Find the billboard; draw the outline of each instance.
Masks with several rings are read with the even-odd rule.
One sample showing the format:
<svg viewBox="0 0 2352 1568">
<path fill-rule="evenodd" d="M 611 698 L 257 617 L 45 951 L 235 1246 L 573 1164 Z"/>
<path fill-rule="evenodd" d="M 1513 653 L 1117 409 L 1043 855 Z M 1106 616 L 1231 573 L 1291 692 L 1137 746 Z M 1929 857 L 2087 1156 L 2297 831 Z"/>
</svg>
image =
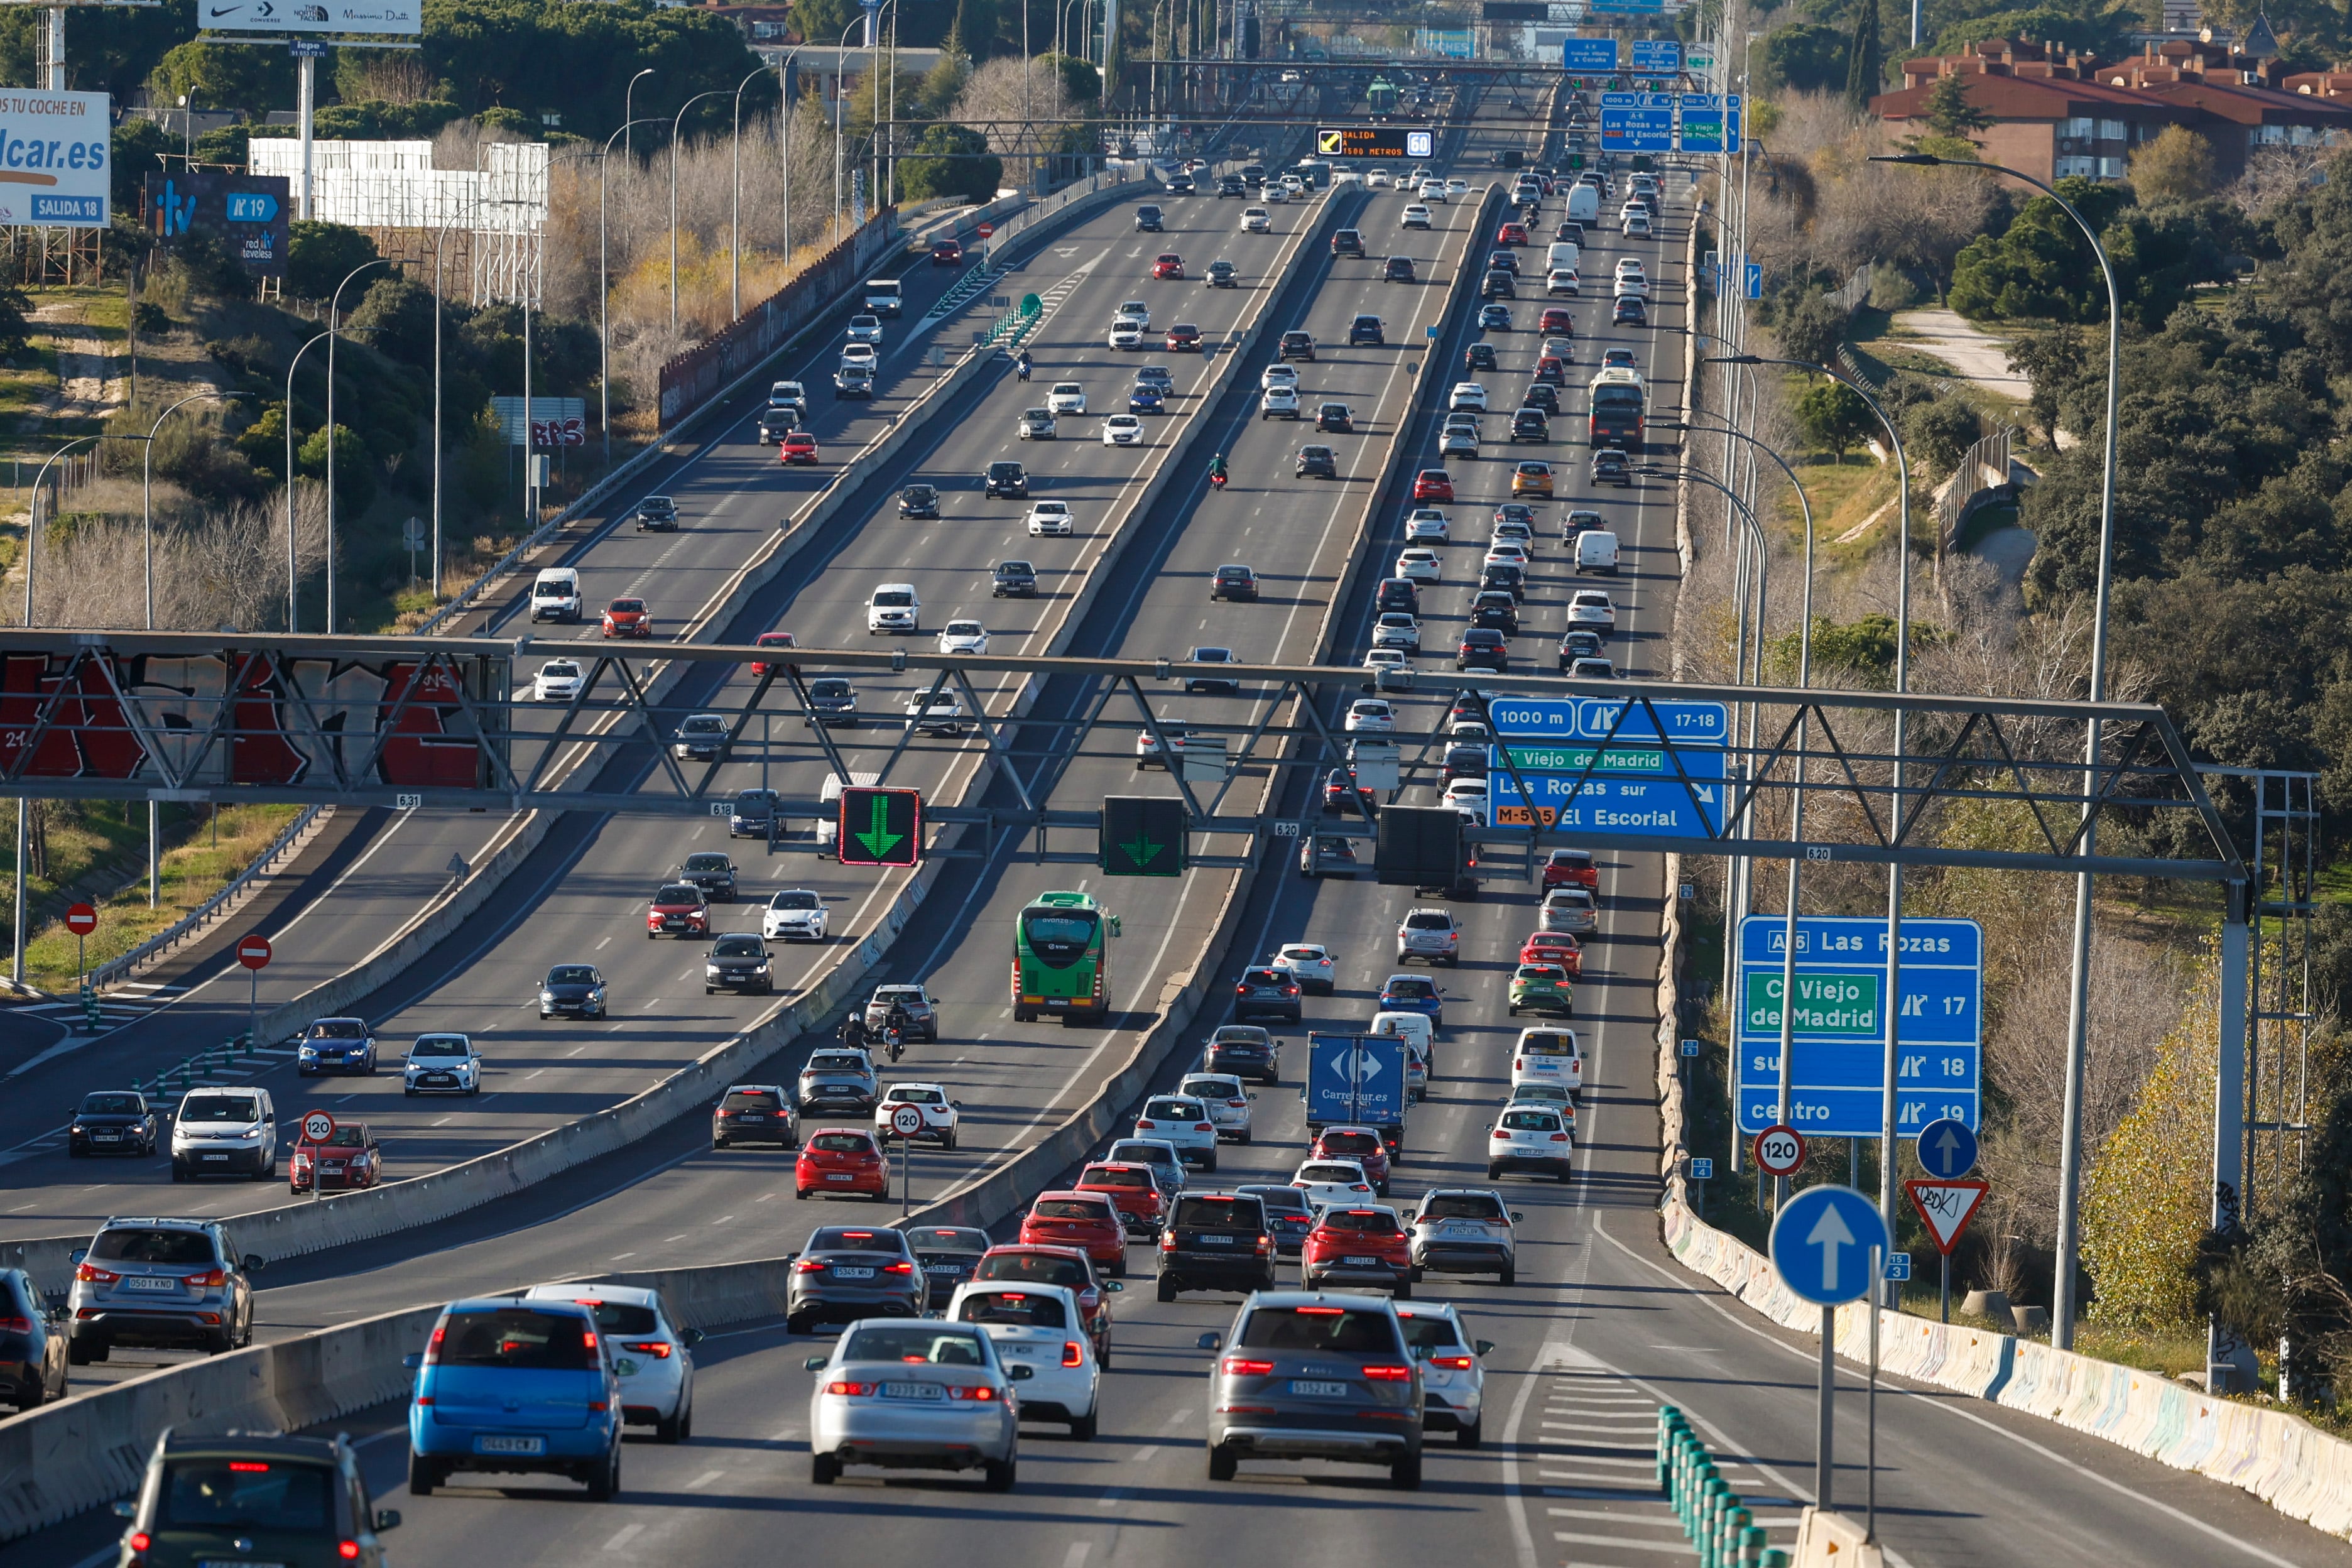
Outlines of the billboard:
<svg viewBox="0 0 2352 1568">
<path fill-rule="evenodd" d="M 0 225 L 102 229 L 110 225 L 111 101 L 109 94 L 9 89 L 0 91 Z"/>
<path fill-rule="evenodd" d="M 250 277 L 284 277 L 292 199 L 287 177 L 231 173 L 175 171 L 145 174 L 145 208 L 149 228 L 165 244 L 190 233 L 205 233 L 217 237 Z"/>
<path fill-rule="evenodd" d="M 205 0 L 204 20 L 206 32 L 254 32 L 292 34 L 365 34 L 421 36 L 421 0 Z"/>
</svg>

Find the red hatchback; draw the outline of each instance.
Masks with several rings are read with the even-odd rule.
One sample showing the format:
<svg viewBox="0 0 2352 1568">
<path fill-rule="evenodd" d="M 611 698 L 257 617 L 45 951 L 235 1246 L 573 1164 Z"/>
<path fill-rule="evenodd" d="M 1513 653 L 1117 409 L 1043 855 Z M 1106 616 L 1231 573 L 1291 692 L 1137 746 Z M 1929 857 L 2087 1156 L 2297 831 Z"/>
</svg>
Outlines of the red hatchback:
<svg viewBox="0 0 2352 1568">
<path fill-rule="evenodd" d="M 1083 1248 L 1055 1245 L 1002 1245 L 990 1247 L 973 1268 L 972 1282 L 1003 1282 L 1066 1286 L 1077 1297 L 1082 1323 L 1094 1342 L 1097 1362 L 1107 1371 L 1110 1365 L 1112 1317 L 1107 1294 L 1124 1288 L 1099 1280 L 1089 1255 Z"/>
<path fill-rule="evenodd" d="M 653 631 L 649 609 L 645 599 L 634 597 L 618 597 L 610 601 L 601 618 L 602 636 L 608 638 L 618 637 L 650 638 Z"/>
<path fill-rule="evenodd" d="M 1551 851 L 1542 869 L 1542 887 L 1547 889 L 1561 886 L 1579 886 L 1598 891 L 1599 880 L 1597 867 L 1590 851 L 1562 848 Z"/>
<path fill-rule="evenodd" d="M 1324 1128 L 1307 1152 L 1307 1159 L 1354 1161 L 1360 1164 L 1375 1191 L 1385 1197 L 1391 1181 L 1390 1153 L 1378 1131 L 1365 1126 L 1332 1126 Z"/>
<path fill-rule="evenodd" d="M 340 1123 L 323 1145 L 307 1141 L 296 1142 L 289 1158 L 289 1191 L 298 1194 L 310 1190 L 315 1184 L 320 1190 L 368 1188 L 375 1185 L 381 1174 L 382 1158 L 380 1147 L 364 1123 Z"/>
<path fill-rule="evenodd" d="M 1561 965 L 1571 978 L 1581 978 L 1581 946 L 1571 933 L 1539 931 L 1529 936 L 1521 948 L 1518 962 L 1522 963 L 1556 963 Z"/>
<path fill-rule="evenodd" d="M 1417 501 L 1431 500 L 1451 502 L 1454 500 L 1454 485 L 1449 473 L 1444 468 L 1422 469 L 1416 476 L 1413 486 L 1412 499 Z"/>
<path fill-rule="evenodd" d="M 1384 1285 L 1400 1300 L 1411 1299 L 1415 1272 L 1410 1258 L 1411 1238 L 1391 1210 L 1382 1207 L 1345 1207 L 1335 1205 L 1322 1209 L 1303 1245 L 1300 1262 L 1302 1289 L 1322 1289 L 1328 1283 Z"/>
<path fill-rule="evenodd" d="M 1023 1220 L 1018 1237 L 1023 1244 L 1051 1244 L 1080 1247 L 1094 1263 L 1106 1267 L 1115 1278 L 1126 1272 L 1127 1230 L 1110 1197 L 1102 1192 L 1063 1191 L 1041 1193 Z"/>
<path fill-rule="evenodd" d="M 1156 258 L 1151 275 L 1156 279 L 1171 279 L 1180 280 L 1184 278 L 1184 264 L 1181 257 L 1173 253 L 1162 253 Z"/>
<path fill-rule="evenodd" d="M 814 465 L 819 461 L 819 446 L 814 436 L 808 432 L 796 430 L 785 436 L 780 445 L 780 461 L 785 465 L 800 464 Z"/>
<path fill-rule="evenodd" d="M 1548 308 L 1540 314 L 1538 330 L 1543 334 L 1573 337 L 1573 320 L 1569 309 L 1555 306 Z"/>
<path fill-rule="evenodd" d="M 1530 241 L 1525 224 L 1515 221 L 1502 223 L 1497 232 L 1496 242 L 1497 246 L 1512 247 L 1527 245 Z"/>
<path fill-rule="evenodd" d="M 805 1137 L 795 1165 L 795 1198 L 805 1199 L 813 1193 L 859 1194 L 886 1200 L 888 1189 L 887 1167 L 882 1152 L 872 1132 L 863 1129 L 827 1128 Z"/>
<path fill-rule="evenodd" d="M 1190 323 L 1176 323 L 1168 329 L 1163 339 L 1166 350 L 1172 353 L 1192 352 L 1202 352 L 1202 337 L 1199 326 Z"/>
<path fill-rule="evenodd" d="M 755 646 L 765 647 L 797 648 L 795 635 L 786 631 L 772 631 L 759 636 L 755 640 Z M 750 673 L 756 678 L 768 676 L 772 673 L 783 674 L 793 668 L 780 661 L 772 664 L 765 660 L 754 660 L 750 666 Z"/>
<path fill-rule="evenodd" d="M 1101 1163 L 1085 1166 L 1076 1185 L 1076 1191 L 1099 1193 L 1108 1197 L 1130 1231 L 1156 1237 L 1165 1223 L 1165 1206 L 1152 1167 L 1131 1163 Z"/>
<path fill-rule="evenodd" d="M 709 906 L 706 892 L 696 883 L 680 881 L 659 886 L 650 903 L 646 919 L 646 929 L 649 939 L 667 933 L 683 938 L 709 935 Z"/>
<path fill-rule="evenodd" d="M 934 243 L 930 255 L 932 264 L 936 267 L 955 267 L 964 265 L 964 253 L 959 242 L 950 239 L 943 239 Z"/>
</svg>

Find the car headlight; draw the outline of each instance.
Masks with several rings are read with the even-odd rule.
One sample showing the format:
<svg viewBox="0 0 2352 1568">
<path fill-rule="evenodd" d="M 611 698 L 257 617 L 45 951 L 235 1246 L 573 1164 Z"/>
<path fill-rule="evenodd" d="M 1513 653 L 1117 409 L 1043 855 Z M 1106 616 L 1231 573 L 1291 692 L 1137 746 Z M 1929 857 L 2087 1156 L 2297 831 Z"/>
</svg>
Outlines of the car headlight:
<svg viewBox="0 0 2352 1568">
<path fill-rule="evenodd" d="M 308 1058 L 315 1057 L 318 1053 L 317 1047 L 312 1045 L 305 1044 L 300 1046 L 299 1053 L 301 1057 Z"/>
<path fill-rule="evenodd" d="M 766 975 L 769 972 L 769 965 L 763 963 L 754 967 L 752 973 L 761 975 Z"/>
<path fill-rule="evenodd" d="M 551 990 L 542 990 L 540 994 L 540 1000 L 542 1005 L 551 1004 L 555 999 Z"/>
<path fill-rule="evenodd" d="M 589 994 L 589 999 L 593 1002 L 602 1003 L 605 995 L 604 987 L 597 986 Z"/>
<path fill-rule="evenodd" d="M 241 1141 L 256 1141 L 261 1136 L 261 1128 L 256 1127 L 247 1129 L 237 1135 Z"/>
</svg>

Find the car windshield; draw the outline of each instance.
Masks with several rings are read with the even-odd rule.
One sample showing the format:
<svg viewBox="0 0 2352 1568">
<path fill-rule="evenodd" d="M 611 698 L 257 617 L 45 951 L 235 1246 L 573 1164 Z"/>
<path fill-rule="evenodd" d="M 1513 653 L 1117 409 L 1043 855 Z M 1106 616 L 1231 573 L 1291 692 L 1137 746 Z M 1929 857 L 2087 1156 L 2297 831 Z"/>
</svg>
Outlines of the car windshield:
<svg viewBox="0 0 2352 1568">
<path fill-rule="evenodd" d="M 760 937 L 749 935 L 730 935 L 721 937 L 713 947 L 713 955 L 719 957 L 755 957 L 765 955 Z"/>
<path fill-rule="evenodd" d="M 844 1251 L 901 1254 L 907 1250 L 902 1232 L 882 1228 L 821 1227 L 813 1233 L 804 1250 L 810 1253 Z"/>
<path fill-rule="evenodd" d="M 1172 1152 L 1159 1147 L 1149 1142 L 1130 1140 L 1114 1143 L 1108 1152 L 1108 1159 L 1124 1163 L 1136 1163 L 1165 1167 L 1174 1163 L 1175 1157 Z"/>
<path fill-rule="evenodd" d="M 584 965 L 559 965 L 551 970 L 548 978 L 548 984 L 593 984 L 596 983 L 596 973 L 592 967 Z"/>
<path fill-rule="evenodd" d="M 927 503 L 936 499 L 937 492 L 932 487 L 926 485 L 908 486 L 902 492 L 902 498 L 911 502 Z"/>
<path fill-rule="evenodd" d="M 985 1232 L 974 1228 L 950 1226 L 915 1227 L 907 1232 L 909 1245 L 923 1253 L 949 1252 L 982 1253 L 988 1248 L 989 1239 Z"/>
<path fill-rule="evenodd" d="M 852 689 L 845 679 L 821 679 L 812 683 L 810 689 L 813 698 L 846 698 L 852 695 Z"/>
<path fill-rule="evenodd" d="M 183 1103 L 178 1117 L 180 1123 L 201 1123 L 242 1124 L 254 1122 L 259 1119 L 258 1099 L 251 1094 L 205 1094 L 189 1096 Z"/>
<path fill-rule="evenodd" d="M 722 1102 L 722 1109 L 731 1110 L 773 1110 L 780 1108 L 780 1098 L 776 1091 L 770 1089 L 730 1089 Z"/>
<path fill-rule="evenodd" d="M 124 1226 L 102 1229 L 91 1243 L 89 1256 L 96 1260 L 165 1264 L 171 1266 L 209 1264 L 215 1262 L 213 1238 L 205 1232 L 194 1229 Z"/>
<path fill-rule="evenodd" d="M 339 1126 L 324 1142 L 325 1146 L 341 1148 L 362 1148 L 367 1146 L 368 1137 L 364 1126 L 347 1124 Z"/>
<path fill-rule="evenodd" d="M 443 1366 L 497 1367 L 519 1370 L 583 1371 L 597 1366 L 596 1338 L 575 1315 L 516 1307 L 449 1312 L 435 1332 L 430 1359 Z"/>
<path fill-rule="evenodd" d="M 1559 1117 L 1553 1110 L 1507 1110 L 1502 1118 L 1501 1126 L 1507 1131 L 1555 1132 L 1560 1131 Z"/>
<path fill-rule="evenodd" d="M 691 883 L 667 884 L 658 889 L 654 901 L 657 904 L 693 904 L 700 901 L 700 890 Z"/>
<path fill-rule="evenodd" d="M 139 1115 L 144 1110 L 143 1103 L 138 1094 L 99 1092 L 87 1095 L 79 1110 L 82 1115 Z"/>
<path fill-rule="evenodd" d="M 1507 1217 L 1499 1201 L 1490 1195 L 1480 1194 L 1433 1194 L 1423 1208 L 1423 1217 L 1435 1219 L 1469 1219 L 1500 1222 Z"/>
<path fill-rule="evenodd" d="M 1365 1156 L 1379 1153 L 1381 1146 L 1377 1134 L 1366 1131 L 1326 1132 L 1320 1141 L 1327 1153 L 1348 1156 Z"/>
<path fill-rule="evenodd" d="M 315 1021 L 310 1031 L 312 1038 L 362 1039 L 367 1036 L 367 1029 L 363 1021 L 354 1018 L 328 1018 Z"/>
<path fill-rule="evenodd" d="M 862 1326 L 852 1331 L 845 1339 L 841 1354 L 842 1362 L 890 1362 L 983 1367 L 991 1363 L 982 1335 L 939 1327 L 903 1325 Z"/>
<path fill-rule="evenodd" d="M 1305 1195 L 1293 1187 L 1252 1184 L 1238 1189 L 1242 1194 L 1257 1197 L 1267 1214 L 1300 1215 L 1306 1213 L 1308 1207 Z"/>
<path fill-rule="evenodd" d="M 730 868 L 728 857 L 719 853 L 698 853 L 688 856 L 684 863 L 684 869 L 690 873 L 707 872 L 722 873 Z"/>
<path fill-rule="evenodd" d="M 1297 1179 L 1317 1184 L 1361 1182 L 1364 1178 L 1360 1167 L 1350 1164 L 1310 1163 L 1299 1167 Z"/>
<path fill-rule="evenodd" d="M 1094 1166 L 1082 1173 L 1081 1186 L 1093 1188 L 1150 1189 L 1154 1185 L 1150 1173 L 1145 1169 Z"/>
<path fill-rule="evenodd" d="M 817 1134 L 810 1140 L 810 1146 L 814 1149 L 835 1153 L 872 1153 L 872 1145 L 865 1136 L 856 1133 L 830 1131 Z"/>
<path fill-rule="evenodd" d="M 1321 1221 L 1322 1226 L 1334 1230 L 1370 1235 L 1396 1235 L 1399 1228 L 1394 1215 L 1383 1210 L 1335 1210 L 1326 1212 Z"/>
<path fill-rule="evenodd" d="M 822 909 L 822 901 L 818 895 L 810 890 L 784 890 L 772 895 L 769 908 L 773 910 L 805 910 Z"/>
<path fill-rule="evenodd" d="M 946 1097 L 941 1090 L 930 1088 L 898 1086 L 893 1088 L 886 1098 L 894 1102 L 920 1105 L 946 1103 Z"/>
<path fill-rule="evenodd" d="M 1031 1252 L 998 1253 L 984 1258 L 974 1268 L 974 1280 L 1000 1280 L 1066 1285 L 1078 1290 L 1091 1284 L 1087 1265 L 1077 1258 L 1045 1255 Z"/>
<path fill-rule="evenodd" d="M 1034 1205 L 1031 1217 L 1057 1220 L 1102 1221 L 1108 1216 L 1102 1204 L 1076 1199 L 1041 1199 Z"/>
<path fill-rule="evenodd" d="M 332 1500 L 341 1479 L 329 1466 L 280 1459 L 244 1459 L 223 1457 L 168 1460 L 160 1487 L 154 1529 L 222 1532 L 296 1532 L 324 1536 L 336 1531 L 336 1517 Z"/>
<path fill-rule="evenodd" d="M 1400 1325 L 1411 1349 L 1425 1352 L 1457 1351 L 1464 1348 L 1462 1339 L 1451 1320 L 1443 1316 L 1405 1315 L 1400 1312 Z"/>
<path fill-rule="evenodd" d="M 1397 1334 L 1388 1312 L 1318 1305 L 1262 1307 L 1250 1312 L 1234 1342 L 1241 1348 L 1363 1355 L 1391 1355 L 1397 1352 Z"/>
<path fill-rule="evenodd" d="M 1054 1296 L 1018 1290 L 992 1290 L 970 1293 L 960 1305 L 956 1321 L 979 1323 L 1000 1323 L 1046 1329 L 1071 1328 L 1062 1300 Z"/>
<path fill-rule="evenodd" d="M 862 1056 L 853 1053 L 824 1053 L 812 1056 L 804 1070 L 813 1072 L 824 1071 L 842 1071 L 863 1072 L 867 1068 L 866 1061 Z"/>
<path fill-rule="evenodd" d="M 1215 1194 L 1185 1197 L 1180 1201 L 1173 1222 L 1177 1226 L 1191 1226 L 1257 1229 L 1263 1225 L 1263 1212 L 1255 1198 Z"/>
<path fill-rule="evenodd" d="M 1428 980 L 1398 978 L 1391 980 L 1385 988 L 1384 994 L 1389 997 L 1403 999 L 1430 999 L 1435 996 L 1437 988 Z"/>
<path fill-rule="evenodd" d="M 1148 1118 L 1172 1120 L 1192 1120 L 1202 1114 L 1204 1110 L 1197 1101 L 1174 1099 L 1156 1099 L 1147 1101 L 1143 1114 Z"/>
</svg>

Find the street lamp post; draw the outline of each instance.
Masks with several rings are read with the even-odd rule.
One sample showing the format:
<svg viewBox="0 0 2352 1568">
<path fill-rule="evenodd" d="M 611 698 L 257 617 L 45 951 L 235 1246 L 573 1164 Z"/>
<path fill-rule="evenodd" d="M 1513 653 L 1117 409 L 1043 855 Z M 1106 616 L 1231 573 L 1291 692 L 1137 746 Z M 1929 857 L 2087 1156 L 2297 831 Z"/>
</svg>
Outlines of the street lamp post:
<svg viewBox="0 0 2352 1568">
<path fill-rule="evenodd" d="M 620 133 L 625 134 L 635 123 L 641 122 L 634 116 L 633 99 L 635 87 L 644 77 L 656 74 L 655 68 L 645 68 L 631 78 L 625 90 L 625 122 Z M 625 143 L 625 153 L 633 158 L 634 153 L 634 137 L 629 137 Z M 611 143 L 608 137 L 607 149 Z"/>
<path fill-rule="evenodd" d="M 612 142 L 626 135 L 636 122 L 652 122 L 653 116 L 643 120 L 630 120 L 610 135 L 598 157 L 600 179 L 599 232 L 600 322 L 600 424 L 604 466 L 609 469 L 611 462 L 609 417 L 609 310 L 607 199 L 609 155 Z"/>
<path fill-rule="evenodd" d="M 34 625 L 36 547 L 42 526 L 40 500 L 49 467 L 77 446 L 107 438 L 103 434 L 71 438 L 52 454 L 38 471 L 32 495 L 25 552 L 25 625 L 28 629 Z M 21 795 L 17 802 L 15 881 L 13 979 L 21 985 L 24 976 L 24 953 L 26 928 L 26 841 L 29 826 L 29 801 Z"/>
<path fill-rule="evenodd" d="M 299 577 L 294 494 L 295 472 L 294 413 L 292 400 L 294 376 L 303 355 L 317 343 L 335 338 L 339 330 L 331 327 L 302 343 L 289 362 L 284 406 L 286 438 L 285 481 L 287 531 L 287 555 L 289 574 L 288 632 L 290 636 L 299 631 L 297 614 Z M 373 332 L 372 328 L 350 329 L 358 333 Z M 329 463 L 331 471 L 331 446 Z"/>
<path fill-rule="evenodd" d="M 740 318 L 740 279 L 741 247 L 740 230 L 740 114 L 742 92 L 751 82 L 767 75 L 767 68 L 764 65 L 745 78 L 734 92 L 732 149 L 732 203 L 730 226 L 730 321 Z"/>
<path fill-rule="evenodd" d="M 354 268 L 338 285 L 331 302 L 327 388 L 326 539 L 326 629 L 331 635 L 336 628 L 335 475 L 335 350 L 341 291 L 354 278 L 370 268 L 390 265 L 389 258 L 379 258 Z M 290 381 L 289 377 L 289 431 L 291 427 Z"/>
<path fill-rule="evenodd" d="M 727 95 L 720 89 L 694 95 L 686 100 L 674 118 L 670 145 L 669 237 L 670 259 L 669 271 L 670 324 L 674 335 L 678 328 L 678 294 L 677 273 L 678 235 L 677 212 L 677 153 L 684 114 L 696 103 L 705 99 Z"/>
<path fill-rule="evenodd" d="M 2058 1219 L 2051 1342 L 2054 1348 L 2070 1348 L 2074 1335 L 2080 1237 L 2081 1127 L 2087 1051 L 2087 994 L 2094 894 L 2093 876 L 2088 870 L 2077 873 L 2063 1100 Z M 2017 178 L 2046 194 L 2081 229 L 2099 261 L 2107 292 L 2109 321 L 2099 545 L 2088 695 L 2094 704 L 2104 700 L 2114 543 L 2120 357 L 2120 297 L 2111 258 L 2093 226 L 2052 184 L 2011 167 L 1916 153 L 1874 156 L 1872 161 L 1926 166 L 1959 166 Z M 2095 717 L 2086 725 L 2084 801 L 2079 853 L 2086 858 L 2095 854 L 2095 817 L 2090 804 L 2101 743 L 2101 726 Z"/>
<path fill-rule="evenodd" d="M 835 189 L 832 229 L 828 237 L 836 240 L 841 231 L 842 212 L 844 202 L 845 154 L 843 123 L 844 106 L 847 93 L 845 62 L 849 32 L 863 27 L 862 18 L 852 22 L 843 29 L 835 46 Z"/>
</svg>

